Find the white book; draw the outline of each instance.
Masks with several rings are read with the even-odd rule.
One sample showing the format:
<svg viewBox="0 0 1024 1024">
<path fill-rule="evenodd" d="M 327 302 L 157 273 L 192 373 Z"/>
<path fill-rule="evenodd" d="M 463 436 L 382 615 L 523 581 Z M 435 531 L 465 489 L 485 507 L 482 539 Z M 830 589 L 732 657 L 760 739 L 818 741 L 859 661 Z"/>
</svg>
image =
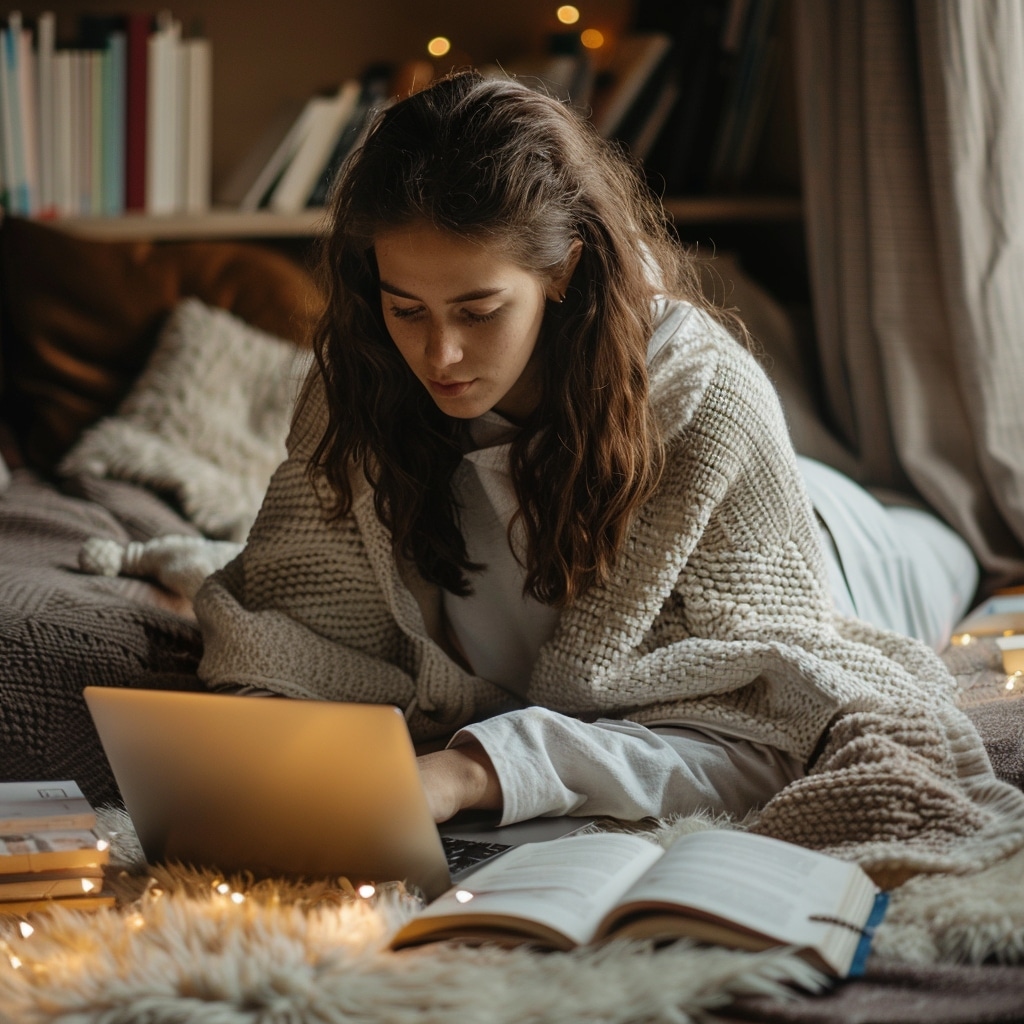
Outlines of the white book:
<svg viewBox="0 0 1024 1024">
<path fill-rule="evenodd" d="M 239 204 L 240 210 L 251 211 L 259 209 L 265 197 L 288 165 L 308 133 L 315 114 L 317 97 L 312 97 L 306 101 L 291 128 L 282 139 L 267 161 L 262 170 L 252 183 Z"/>
<path fill-rule="evenodd" d="M 73 780 L 0 782 L 0 835 L 51 830 L 93 829 L 96 823 L 95 812 L 77 784 Z"/>
<path fill-rule="evenodd" d="M 179 118 L 178 53 L 182 25 L 163 11 L 158 17 L 157 24 L 148 41 L 147 87 L 146 188 L 146 209 L 151 214 L 170 214 L 179 210 L 179 174 L 177 142 L 180 136 Z"/>
<path fill-rule="evenodd" d="M 55 15 L 51 12 L 42 12 L 37 21 L 37 59 L 36 66 L 39 134 L 39 208 L 41 213 L 49 216 L 58 212 L 56 177 L 56 147 L 55 76 L 54 65 L 56 30 Z"/>
<path fill-rule="evenodd" d="M 217 205 L 236 207 L 242 202 L 279 146 L 286 137 L 305 106 L 304 100 L 292 99 L 283 102 L 260 134 L 227 176 L 218 186 L 216 193 Z"/>
<path fill-rule="evenodd" d="M 270 196 L 268 206 L 277 213 L 294 213 L 304 209 L 311 194 L 319 181 L 343 131 L 348 127 L 359 103 L 362 87 L 358 80 L 349 80 L 344 83 L 335 95 L 326 97 L 314 97 L 309 127 L 303 142 L 297 149 Z"/>
<path fill-rule="evenodd" d="M 182 128 L 182 149 L 185 155 L 182 169 L 184 186 L 184 211 L 190 213 L 203 213 L 209 209 L 211 186 L 212 96 L 212 47 L 209 38 L 191 38 L 182 42 L 184 88 Z"/>
<path fill-rule="evenodd" d="M 516 847 L 487 863 L 409 920 L 391 939 L 392 949 L 440 940 L 534 945 L 563 950 L 625 938 L 662 942 L 683 939 L 752 951 L 788 947 L 822 972 L 842 978 L 862 973 L 874 931 L 884 914 L 888 898 L 858 865 L 775 839 L 740 831 L 712 830 L 683 836 L 665 850 L 640 836 L 611 833 L 579 835 Z"/>
</svg>

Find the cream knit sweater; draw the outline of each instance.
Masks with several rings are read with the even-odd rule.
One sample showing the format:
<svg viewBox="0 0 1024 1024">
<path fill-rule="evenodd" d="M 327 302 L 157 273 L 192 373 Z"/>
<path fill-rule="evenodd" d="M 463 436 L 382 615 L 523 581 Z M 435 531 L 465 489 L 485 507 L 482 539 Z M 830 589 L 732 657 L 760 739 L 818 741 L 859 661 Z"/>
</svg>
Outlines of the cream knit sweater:
<svg viewBox="0 0 1024 1024">
<path fill-rule="evenodd" d="M 649 396 L 668 443 L 667 467 L 660 489 L 641 511 L 612 580 L 563 613 L 555 634 L 539 655 L 528 690 L 529 701 L 573 716 L 630 718 L 645 723 L 700 723 L 810 758 L 830 723 L 842 714 L 843 724 L 810 773 L 770 802 L 760 819 L 771 833 L 857 857 L 881 877 L 898 878 L 918 870 L 964 870 L 1024 844 L 1024 795 L 994 780 L 979 737 L 955 705 L 955 683 L 938 657 L 922 643 L 833 615 L 815 516 L 801 482 L 777 394 L 756 361 L 721 328 L 683 302 L 659 302 Z M 507 707 L 507 694 L 462 670 L 444 649 L 439 594 L 393 557 L 389 536 L 374 514 L 372 494 L 359 472 L 353 512 L 341 522 L 325 518 L 326 484 L 307 480 L 308 458 L 325 424 L 323 401 L 313 399 L 300 410 L 288 441 L 289 456 L 275 473 L 243 554 L 208 580 L 194 602 L 206 643 L 200 673 L 211 686 L 247 685 L 296 697 L 393 703 L 405 708 L 414 739 L 436 737 Z"/>
</svg>

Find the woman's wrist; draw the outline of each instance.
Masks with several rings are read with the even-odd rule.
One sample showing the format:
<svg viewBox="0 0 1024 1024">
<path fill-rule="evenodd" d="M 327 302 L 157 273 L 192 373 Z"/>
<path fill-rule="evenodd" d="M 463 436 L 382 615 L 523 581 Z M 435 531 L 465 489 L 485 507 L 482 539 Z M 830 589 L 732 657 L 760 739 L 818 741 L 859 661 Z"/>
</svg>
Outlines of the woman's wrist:
<svg viewBox="0 0 1024 1024">
<path fill-rule="evenodd" d="M 433 816 L 439 822 L 447 820 L 462 810 L 477 809 L 500 810 L 502 806 L 502 792 L 495 769 L 485 750 L 474 739 L 458 746 L 422 755 L 418 760 L 422 781 Z"/>
</svg>

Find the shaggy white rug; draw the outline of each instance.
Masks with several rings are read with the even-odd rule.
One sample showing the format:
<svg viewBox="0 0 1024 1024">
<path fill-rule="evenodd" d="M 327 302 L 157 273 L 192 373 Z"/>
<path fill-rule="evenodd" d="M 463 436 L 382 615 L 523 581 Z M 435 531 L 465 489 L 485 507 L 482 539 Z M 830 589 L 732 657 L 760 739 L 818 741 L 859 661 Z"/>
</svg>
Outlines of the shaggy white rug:
<svg viewBox="0 0 1024 1024">
<path fill-rule="evenodd" d="M 393 953 L 385 949 L 389 935 L 419 907 L 400 885 L 383 886 L 369 899 L 361 898 L 344 880 L 303 885 L 228 879 L 192 870 L 155 868 L 139 873 L 141 857 L 131 824 L 121 811 L 102 809 L 101 826 L 116 835 L 109 883 L 118 896 L 118 909 L 90 914 L 59 911 L 32 918 L 33 933 L 23 936 L 17 918 L 0 919 L 0 1020 L 5 1024 L 469 1024 L 637 1024 L 695 1021 L 749 994 L 795 999 L 821 990 L 829 983 L 794 955 L 784 951 L 758 955 L 679 943 L 654 950 L 644 943 L 624 943 L 566 953 L 439 944 Z M 915 879 L 894 892 L 888 914 L 876 937 L 875 952 L 893 962 L 932 963 L 969 961 L 972 941 L 981 953 L 1000 945 L 1008 962 L 1024 961 L 1024 936 L 1014 926 L 1024 903 L 1024 860 L 1018 856 L 966 880 L 949 876 Z M 728 825 L 698 817 L 654 827 L 650 837 L 665 844 L 683 832 Z"/>
<path fill-rule="evenodd" d="M 654 950 L 642 943 L 619 944 L 567 954 L 441 944 L 393 954 L 385 949 L 388 935 L 418 907 L 399 885 L 383 887 L 371 899 L 362 899 L 344 883 L 299 886 L 271 883 L 217 885 L 222 880 L 200 872 L 158 869 L 144 876 L 113 870 L 111 880 L 122 904 L 118 910 L 75 914 L 64 910 L 33 917 L 34 933 L 24 937 L 13 919 L 0 926 L 0 1018 L 7 1024 L 325 1024 L 344 1022 L 403 1024 L 522 1024 L 621 1024 L 650 1021 L 685 1022 L 747 994 L 792 995 L 819 990 L 825 981 L 801 960 L 785 952 L 758 955 L 678 944 Z M 709 826 L 697 820 L 676 826 L 675 831 Z M 113 824 L 126 836 L 123 820 Z"/>
</svg>

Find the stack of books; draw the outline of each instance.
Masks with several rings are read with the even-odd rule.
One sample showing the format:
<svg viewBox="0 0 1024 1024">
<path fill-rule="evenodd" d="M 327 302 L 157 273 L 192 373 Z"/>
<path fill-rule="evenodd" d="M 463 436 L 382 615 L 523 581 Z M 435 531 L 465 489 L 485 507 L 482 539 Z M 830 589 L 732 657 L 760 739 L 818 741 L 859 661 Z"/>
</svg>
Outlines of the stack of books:
<svg viewBox="0 0 1024 1024">
<path fill-rule="evenodd" d="M 103 867 L 109 862 L 109 842 L 96 833 L 96 813 L 75 782 L 71 781 L 0 782 L 0 914 L 22 915 L 60 905 L 73 909 L 93 909 L 114 905 L 114 897 L 104 889 Z"/>
<path fill-rule="evenodd" d="M 305 209 L 325 206 L 338 169 L 347 157 L 359 147 L 372 116 L 378 109 L 391 103 L 398 90 L 396 80 L 400 71 L 389 64 L 375 64 L 367 68 L 359 77 L 345 80 L 338 86 L 301 102 L 285 104 L 219 189 L 216 197 L 218 205 L 249 211 L 265 209 L 282 214 L 293 214 Z"/>
<path fill-rule="evenodd" d="M 202 213 L 209 209 L 211 168 L 212 54 L 209 38 L 186 38 L 180 23 L 169 14 L 83 15 L 69 41 L 59 43 L 55 14 L 46 11 L 31 21 L 15 10 L 0 27 L 0 199 L 7 212 L 25 217 L 116 216 L 130 210 L 155 214 Z"/>
</svg>

